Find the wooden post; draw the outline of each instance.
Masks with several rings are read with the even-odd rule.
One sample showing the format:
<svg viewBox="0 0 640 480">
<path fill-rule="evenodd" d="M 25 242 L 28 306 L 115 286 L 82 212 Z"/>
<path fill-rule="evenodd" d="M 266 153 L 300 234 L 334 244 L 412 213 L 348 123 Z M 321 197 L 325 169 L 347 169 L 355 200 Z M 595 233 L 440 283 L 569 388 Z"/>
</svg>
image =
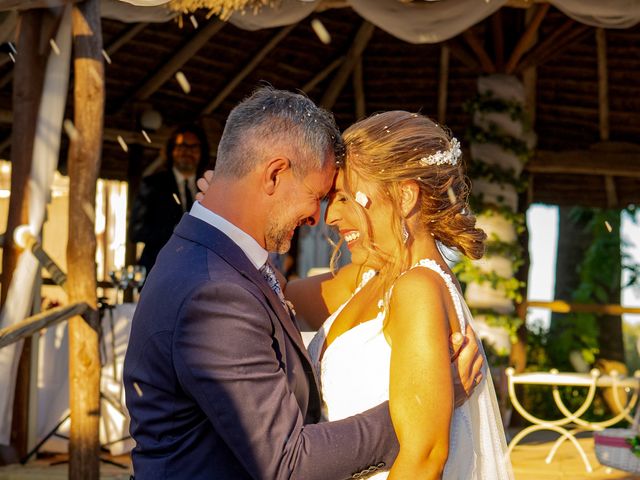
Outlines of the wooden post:
<svg viewBox="0 0 640 480">
<path fill-rule="evenodd" d="M 609 140 L 609 107 L 608 84 L 607 46 L 606 45 L 606 31 L 602 28 L 597 28 L 596 33 L 598 68 L 598 82 L 599 104 L 599 122 L 600 140 L 605 141 Z"/>
<path fill-rule="evenodd" d="M 44 77 L 47 56 L 39 48 L 44 14 L 42 10 L 29 10 L 20 14 L 20 34 L 17 44 L 18 53 L 14 70 L 12 143 L 11 156 L 12 163 L 11 182 L 11 195 L 3 249 L 1 302 L 4 306 L 10 283 L 20 254 L 13 241 L 13 233 L 16 227 L 28 222 L 28 199 L 27 184 L 31 168 L 35 131 Z M 19 365 L 14 401 L 11 442 L 18 458 L 24 456 L 28 449 L 28 410 L 30 341 L 26 340 L 24 344 Z M 31 291 L 24 294 L 30 295 Z"/>
<path fill-rule="evenodd" d="M 74 122 L 79 135 L 70 145 L 68 159 L 69 183 L 69 225 L 73 230 L 69 235 L 67 250 L 68 278 L 66 286 L 70 303 L 85 302 L 91 309 L 84 314 L 90 323 L 97 322 L 95 257 L 96 253 L 95 222 L 95 207 L 96 185 L 100 164 L 105 93 L 104 88 L 104 70 L 101 51 L 102 41 L 99 6 L 99 0 L 87 0 L 73 6 L 72 22 L 74 57 Z M 73 480 L 99 480 L 99 437 L 98 432 L 100 409 L 100 361 L 97 331 L 79 315 L 69 321 L 69 346 L 71 427 L 70 438 L 70 461 L 69 478 Z"/>
<path fill-rule="evenodd" d="M 355 65 L 361 57 L 375 29 L 374 25 L 365 20 L 362 23 L 353 41 L 344 61 L 323 96 L 319 104 L 324 108 L 329 110 L 332 109 L 348 78 L 351 74 Z"/>
</svg>

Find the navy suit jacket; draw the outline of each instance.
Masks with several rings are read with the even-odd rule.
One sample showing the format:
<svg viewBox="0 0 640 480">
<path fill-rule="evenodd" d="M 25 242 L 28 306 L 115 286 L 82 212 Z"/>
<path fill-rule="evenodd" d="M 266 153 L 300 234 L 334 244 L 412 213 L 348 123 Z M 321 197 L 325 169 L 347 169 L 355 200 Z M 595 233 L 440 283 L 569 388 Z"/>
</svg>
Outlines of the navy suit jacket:
<svg viewBox="0 0 640 480">
<path fill-rule="evenodd" d="M 398 443 L 390 421 L 388 402 L 357 416 L 335 422 L 319 423 L 321 403 L 318 387 L 311 363 L 298 330 L 273 291 L 241 249 L 220 231 L 205 222 L 186 214 L 161 252 L 148 278 L 135 313 L 124 368 L 127 407 L 131 417 L 131 433 L 136 442 L 132 455 L 136 480 L 160 479 L 269 479 L 339 480 L 371 467 L 389 468 L 398 452 Z"/>
</svg>

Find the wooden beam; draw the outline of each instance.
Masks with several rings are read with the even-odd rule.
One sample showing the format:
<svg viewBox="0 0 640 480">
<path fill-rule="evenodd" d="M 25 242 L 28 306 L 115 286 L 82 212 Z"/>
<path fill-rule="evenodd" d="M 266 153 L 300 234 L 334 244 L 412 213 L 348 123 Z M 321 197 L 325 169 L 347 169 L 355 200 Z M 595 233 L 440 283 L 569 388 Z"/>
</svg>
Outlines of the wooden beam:
<svg viewBox="0 0 640 480">
<path fill-rule="evenodd" d="M 130 26 L 126 28 L 122 34 L 121 34 L 107 46 L 106 46 L 105 50 L 110 56 L 114 54 L 119 50 L 125 45 L 139 33 L 149 24 L 146 23 L 138 23 Z"/>
<path fill-rule="evenodd" d="M 501 10 L 497 10 L 491 17 L 493 45 L 493 51 L 495 58 L 495 66 L 498 71 L 504 71 L 505 52 L 504 43 L 504 35 Z"/>
<path fill-rule="evenodd" d="M 514 73 L 520 73 L 527 68 L 538 66 L 548 61 L 563 52 L 569 47 L 591 33 L 591 27 L 583 24 L 577 24 L 573 20 L 569 20 L 549 37 L 539 44 L 525 56 L 516 68 Z M 568 24 L 570 31 L 559 34 Z"/>
<path fill-rule="evenodd" d="M 322 70 L 316 74 L 313 78 L 302 87 L 302 91 L 307 94 L 328 76 L 343 63 L 346 57 L 342 56 L 333 61 Z"/>
<path fill-rule="evenodd" d="M 10 135 L 2 141 L 0 143 L 0 157 L 4 152 L 11 144 L 11 135 Z"/>
<path fill-rule="evenodd" d="M 472 49 L 481 65 L 483 72 L 489 74 L 496 72 L 496 68 L 494 63 L 491 59 L 482 45 L 480 41 L 475 35 L 471 29 L 468 29 L 463 32 L 462 36 L 469 46 Z"/>
<path fill-rule="evenodd" d="M 195 35 L 183 46 L 153 75 L 135 90 L 134 94 L 125 100 L 122 104 L 126 104 L 133 100 L 144 100 L 150 97 L 154 93 L 168 80 L 199 50 L 217 33 L 227 24 L 217 19 L 213 19 L 203 27 L 199 29 Z"/>
<path fill-rule="evenodd" d="M 640 178 L 640 152 L 635 151 L 627 152 L 593 150 L 553 151 L 537 151 L 535 158 L 526 164 L 525 169 L 531 173 L 562 174 L 569 174 L 624 177 L 629 178 Z"/>
<path fill-rule="evenodd" d="M 567 313 L 571 312 L 586 313 L 594 313 L 617 316 L 624 314 L 640 314 L 640 308 L 632 307 L 625 307 L 613 304 L 592 304 L 570 303 L 560 300 L 550 301 L 532 301 L 526 301 L 527 308 L 543 308 L 558 313 Z"/>
<path fill-rule="evenodd" d="M 319 105 L 331 111 L 335 103 L 355 65 L 362 55 L 375 30 L 375 26 L 369 22 L 365 20 L 360 26 L 346 56 L 346 58 L 322 97 Z"/>
<path fill-rule="evenodd" d="M 610 175 L 605 175 L 604 179 L 605 181 L 605 189 L 607 200 L 607 204 L 608 208 L 615 208 L 619 204 L 618 199 L 615 183 L 613 177 Z"/>
<path fill-rule="evenodd" d="M 242 81 L 247 76 L 258 66 L 271 50 L 273 50 L 298 24 L 293 24 L 281 29 L 254 57 L 218 94 L 215 98 L 208 103 L 202 111 L 200 115 L 207 115 L 212 113 Z"/>
<path fill-rule="evenodd" d="M 21 53 L 16 58 L 16 63 L 9 75 L 15 74 L 16 81 L 12 93 L 12 103 L 14 111 L 11 138 L 12 147 L 11 156 L 12 167 L 11 176 L 11 193 L 2 256 L 2 287 L 10 285 L 21 251 L 14 243 L 13 234 L 17 227 L 28 223 L 28 182 L 32 165 L 33 147 L 46 66 L 47 55 L 35 48 L 40 42 L 45 26 L 45 11 L 38 9 L 19 13 L 20 25 L 16 49 Z M 11 443 L 20 459 L 28 452 L 28 426 L 30 367 L 30 339 L 24 343 L 20 357 L 12 412 Z M 9 288 L 1 288 L 1 302 L 4 306 Z M 31 291 L 24 294 L 30 295 Z"/>
<path fill-rule="evenodd" d="M 437 113 L 438 122 L 442 124 L 446 123 L 446 116 L 448 92 L 450 49 L 446 43 L 441 44 L 440 61 L 438 94 L 438 108 Z"/>
<path fill-rule="evenodd" d="M 526 69 L 522 72 L 522 76 L 525 96 L 525 108 L 531 125 L 535 125 L 537 104 L 537 70 L 534 66 Z M 526 34 L 528 38 L 523 40 L 523 38 L 520 39 L 522 43 L 523 53 L 538 40 L 538 34 L 539 28 L 548 8 L 542 12 L 540 7 L 535 10 L 527 10 L 525 13 L 525 25 L 530 33 Z M 530 187 L 528 191 L 528 204 L 531 204 L 532 194 L 533 176 L 530 182 Z M 518 63 L 520 56 L 513 59 L 514 67 Z M 506 73 L 511 74 L 511 69 Z M 532 28 L 534 23 L 538 25 Z"/>
<path fill-rule="evenodd" d="M 480 64 L 475 57 L 469 54 L 465 48 L 457 38 L 451 40 L 444 43 L 449 47 L 451 54 L 457 58 L 468 68 L 473 71 L 476 71 L 480 69 Z"/>
<path fill-rule="evenodd" d="M 363 119 L 366 115 L 366 104 L 364 88 L 363 73 L 362 58 L 360 57 L 354 66 L 353 75 L 353 82 L 355 101 L 355 115 L 356 121 Z"/>
<path fill-rule="evenodd" d="M 609 140 L 609 116 L 608 73 L 607 56 L 606 33 L 603 28 L 596 28 L 596 34 L 598 69 L 598 87 L 599 109 L 599 124 L 600 140 L 605 141 Z"/>
<path fill-rule="evenodd" d="M 88 308 L 87 303 L 77 303 L 70 305 L 56 307 L 46 311 L 29 317 L 9 327 L 0 330 L 0 349 L 17 341 L 31 336 L 38 331 L 55 325 L 73 316 L 78 315 L 82 316 Z"/>
<path fill-rule="evenodd" d="M 505 72 L 512 75 L 519 61 L 526 51 L 528 51 L 534 43 L 538 33 L 539 28 L 547 13 L 550 7 L 550 4 L 544 4 L 536 7 L 535 15 L 528 24 L 526 30 L 517 43 L 506 65 Z"/>
<path fill-rule="evenodd" d="M 100 413 L 100 359 L 98 333 L 92 326 L 97 324 L 98 315 L 97 311 L 95 257 L 96 253 L 95 214 L 96 185 L 100 168 L 105 96 L 104 67 L 102 53 L 103 48 L 100 17 L 100 0 L 87 0 L 74 6 L 72 13 L 72 23 L 74 62 L 74 123 L 78 132 L 78 138 L 70 142 L 68 158 L 69 186 L 69 226 L 74 229 L 69 235 L 67 246 L 67 261 L 68 277 L 66 288 L 70 303 L 85 302 L 89 307 L 84 317 L 74 316 L 69 321 L 69 374 L 71 419 L 69 480 L 99 480 L 99 437 L 98 432 Z"/>
</svg>

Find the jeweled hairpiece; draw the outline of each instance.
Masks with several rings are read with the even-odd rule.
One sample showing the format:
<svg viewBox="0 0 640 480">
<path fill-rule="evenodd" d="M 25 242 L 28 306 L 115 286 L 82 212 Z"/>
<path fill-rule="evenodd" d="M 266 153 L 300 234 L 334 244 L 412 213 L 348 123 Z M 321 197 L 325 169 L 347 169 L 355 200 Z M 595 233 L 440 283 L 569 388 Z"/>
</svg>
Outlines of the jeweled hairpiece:
<svg viewBox="0 0 640 480">
<path fill-rule="evenodd" d="M 420 163 L 424 166 L 442 165 L 445 164 L 456 165 L 462 153 L 460 144 L 454 136 L 450 141 L 450 149 L 443 151 L 438 151 L 434 154 L 420 158 Z"/>
</svg>

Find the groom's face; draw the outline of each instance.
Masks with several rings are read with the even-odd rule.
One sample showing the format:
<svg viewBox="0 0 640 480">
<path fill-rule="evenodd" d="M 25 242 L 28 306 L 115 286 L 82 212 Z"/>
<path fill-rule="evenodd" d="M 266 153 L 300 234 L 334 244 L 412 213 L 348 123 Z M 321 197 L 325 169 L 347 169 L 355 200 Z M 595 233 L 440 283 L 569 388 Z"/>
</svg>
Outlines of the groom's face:
<svg viewBox="0 0 640 480">
<path fill-rule="evenodd" d="M 290 169 L 283 179 L 281 199 L 277 208 L 272 211 L 266 228 L 265 237 L 266 249 L 271 252 L 286 253 L 290 248 L 292 238 L 296 228 L 302 225 L 314 225 L 318 223 L 320 212 L 320 202 L 327 194 L 331 188 L 336 170 L 334 158 L 332 154 L 325 160 L 325 168 L 317 170 L 312 170 L 302 178 L 297 178 Z"/>
</svg>

